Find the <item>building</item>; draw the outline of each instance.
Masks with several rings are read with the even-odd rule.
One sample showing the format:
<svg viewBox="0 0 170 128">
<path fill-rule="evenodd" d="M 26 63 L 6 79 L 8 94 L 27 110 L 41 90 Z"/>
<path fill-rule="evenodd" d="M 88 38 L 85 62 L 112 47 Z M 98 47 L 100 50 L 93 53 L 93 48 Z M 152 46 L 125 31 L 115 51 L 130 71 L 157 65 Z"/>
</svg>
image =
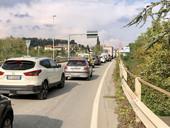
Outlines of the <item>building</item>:
<svg viewBox="0 0 170 128">
<path fill-rule="evenodd" d="M 53 50 L 53 45 L 46 45 L 45 47 L 44 45 L 44 50 Z M 60 51 L 64 48 L 61 46 L 54 46 L 54 50 L 56 50 Z"/>
</svg>

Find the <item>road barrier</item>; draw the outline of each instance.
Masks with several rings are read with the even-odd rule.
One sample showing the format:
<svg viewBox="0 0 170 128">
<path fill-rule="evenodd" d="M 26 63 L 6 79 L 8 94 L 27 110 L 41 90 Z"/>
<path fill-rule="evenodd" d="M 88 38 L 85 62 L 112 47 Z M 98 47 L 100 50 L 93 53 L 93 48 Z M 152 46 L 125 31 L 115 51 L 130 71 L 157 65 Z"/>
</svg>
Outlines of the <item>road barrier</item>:
<svg viewBox="0 0 170 128">
<path fill-rule="evenodd" d="M 120 72 L 120 78 L 122 79 L 121 84 L 121 85 L 126 96 L 128 100 L 136 114 L 136 122 L 138 122 L 142 121 L 143 124 L 148 128 L 170 128 L 170 127 L 157 116 L 143 103 L 142 104 L 141 97 L 141 83 L 143 83 L 169 96 L 170 96 L 170 93 L 162 89 L 143 80 L 139 77 L 136 76 L 127 70 L 124 65 L 121 59 L 119 64 Z M 135 94 L 126 83 L 128 74 L 134 78 L 135 78 Z"/>
<path fill-rule="evenodd" d="M 56 58 L 55 62 L 56 60 L 56 63 L 67 62 L 68 60 L 68 58 L 66 57 L 60 57 Z"/>
</svg>

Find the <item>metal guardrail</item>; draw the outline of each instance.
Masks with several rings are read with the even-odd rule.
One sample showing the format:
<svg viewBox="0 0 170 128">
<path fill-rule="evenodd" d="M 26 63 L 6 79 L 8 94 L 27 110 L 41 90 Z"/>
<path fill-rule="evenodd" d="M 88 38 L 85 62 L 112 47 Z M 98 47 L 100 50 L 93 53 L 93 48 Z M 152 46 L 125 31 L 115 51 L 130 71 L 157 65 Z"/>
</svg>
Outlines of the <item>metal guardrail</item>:
<svg viewBox="0 0 170 128">
<path fill-rule="evenodd" d="M 67 62 L 68 60 L 68 58 L 66 57 L 59 57 L 61 58 L 56 58 L 55 62 L 56 60 L 56 63 Z"/>
<path fill-rule="evenodd" d="M 170 94 L 170 93 L 155 86 L 145 81 L 131 73 L 125 68 L 122 61 L 120 59 L 119 69 L 120 67 L 120 76 L 122 79 L 122 85 L 121 83 L 124 92 L 128 100 L 136 114 L 136 120 L 137 122 L 142 121 L 144 125 L 148 128 L 169 128 L 169 126 L 164 122 L 149 109 L 146 105 L 141 102 L 141 82 L 163 93 L 169 96 Z M 127 73 L 128 73 L 133 77 L 135 78 L 135 93 L 130 89 L 126 82 L 127 80 Z"/>
</svg>

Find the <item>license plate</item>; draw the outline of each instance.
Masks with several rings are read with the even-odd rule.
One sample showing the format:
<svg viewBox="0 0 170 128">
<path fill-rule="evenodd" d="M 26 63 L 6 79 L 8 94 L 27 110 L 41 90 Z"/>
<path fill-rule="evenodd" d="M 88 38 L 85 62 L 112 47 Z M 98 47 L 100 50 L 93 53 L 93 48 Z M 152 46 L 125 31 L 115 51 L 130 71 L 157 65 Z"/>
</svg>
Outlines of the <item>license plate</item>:
<svg viewBox="0 0 170 128">
<path fill-rule="evenodd" d="M 7 78 L 9 80 L 21 80 L 21 76 L 19 75 L 8 75 Z"/>
<path fill-rule="evenodd" d="M 71 68 L 71 70 L 75 71 L 73 70 L 77 71 L 81 69 L 80 68 Z"/>
</svg>

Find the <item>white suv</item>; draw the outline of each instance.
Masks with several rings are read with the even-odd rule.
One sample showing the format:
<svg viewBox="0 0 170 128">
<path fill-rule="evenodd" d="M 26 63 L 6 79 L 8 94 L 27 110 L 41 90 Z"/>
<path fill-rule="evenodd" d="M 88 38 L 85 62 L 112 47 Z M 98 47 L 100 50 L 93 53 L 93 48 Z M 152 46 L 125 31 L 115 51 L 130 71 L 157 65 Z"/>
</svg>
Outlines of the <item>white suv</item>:
<svg viewBox="0 0 170 128">
<path fill-rule="evenodd" d="M 36 94 L 39 99 L 47 99 L 48 89 L 54 86 L 56 86 L 60 88 L 63 88 L 65 83 L 65 75 L 63 71 L 63 69 L 60 64 L 56 64 L 53 60 L 47 57 L 18 57 L 14 58 L 11 58 L 6 61 L 5 62 L 0 68 L 0 93 L 9 95 L 10 93 L 15 94 Z"/>
</svg>

